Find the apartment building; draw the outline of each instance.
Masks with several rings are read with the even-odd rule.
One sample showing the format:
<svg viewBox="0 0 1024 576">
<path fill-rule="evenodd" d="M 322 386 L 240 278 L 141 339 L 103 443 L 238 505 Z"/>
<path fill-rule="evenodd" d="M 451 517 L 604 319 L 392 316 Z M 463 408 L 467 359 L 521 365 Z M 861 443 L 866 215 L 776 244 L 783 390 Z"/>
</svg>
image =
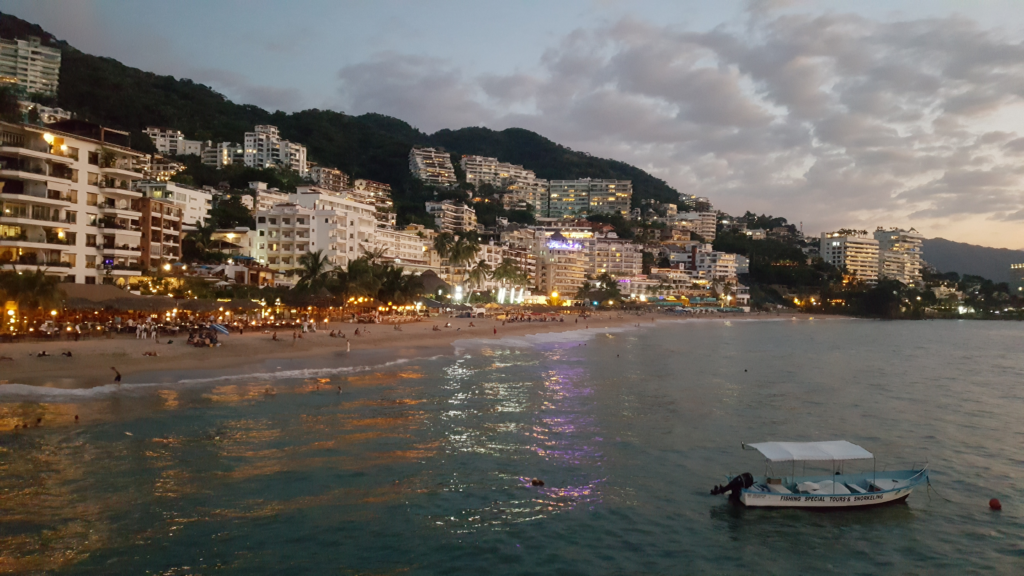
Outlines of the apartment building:
<svg viewBox="0 0 1024 576">
<path fill-rule="evenodd" d="M 1010 293 L 1017 296 L 1024 297 L 1024 263 L 1010 264 L 1011 281 L 1010 279 Z"/>
<path fill-rule="evenodd" d="M 277 204 L 285 203 L 289 202 L 289 195 L 275 188 L 268 188 L 266 183 L 257 181 L 249 182 L 249 188 L 253 190 L 255 199 L 254 204 L 254 211 L 268 211 Z"/>
<path fill-rule="evenodd" d="M 699 235 L 707 242 L 711 242 L 716 238 L 717 230 L 717 213 L 712 211 L 706 211 L 702 212 L 688 212 L 678 213 L 675 217 L 675 222 L 684 227 L 692 233 Z"/>
<path fill-rule="evenodd" d="M 345 173 L 335 168 L 317 166 L 313 166 L 309 171 L 311 179 L 317 186 L 335 192 L 340 192 L 349 188 L 349 176 Z"/>
<path fill-rule="evenodd" d="M 48 274 L 60 276 L 63 281 L 89 284 L 122 281 L 128 276 L 139 275 L 142 231 L 140 205 L 141 193 L 131 189 L 133 183 L 142 177 L 136 165 L 145 155 L 120 144 L 127 142 L 128 134 L 85 123 L 70 122 L 68 128 L 83 131 L 86 135 L 27 125 L 0 123 L 0 267 L 29 271 L 40 267 Z"/>
<path fill-rule="evenodd" d="M 305 146 L 281 138 L 277 127 L 269 125 L 257 125 L 252 132 L 246 132 L 244 138 L 244 156 L 243 161 L 246 166 L 257 168 L 268 168 L 273 167 L 291 169 L 303 177 L 308 176 L 307 152 Z"/>
<path fill-rule="evenodd" d="M 154 154 L 148 156 L 140 165 L 140 167 L 145 179 L 150 181 L 167 182 L 175 175 L 185 169 L 182 163 L 174 161 L 159 155 Z"/>
<path fill-rule="evenodd" d="M 72 119 L 72 113 L 59 107 L 51 107 L 45 106 L 29 101 L 19 101 L 19 106 L 22 113 L 28 115 L 34 109 L 40 121 L 44 124 L 49 124 L 60 121 Z"/>
<path fill-rule="evenodd" d="M 153 142 L 158 152 L 174 156 L 181 155 L 194 155 L 199 156 L 202 152 L 203 142 L 196 140 L 187 140 L 182 132 L 170 128 L 152 127 L 147 127 L 144 132 Z"/>
<path fill-rule="evenodd" d="M 546 295 L 557 293 L 562 299 L 572 299 L 585 280 L 588 266 L 588 260 L 586 251 L 583 245 L 556 232 L 546 240 L 537 255 L 537 285 L 541 292 Z"/>
<path fill-rule="evenodd" d="M 880 227 L 873 234 L 874 239 L 878 241 L 879 258 L 878 263 L 878 278 L 883 279 L 893 279 L 909 286 L 920 286 L 923 280 L 922 274 L 923 262 L 923 235 L 913 229 L 905 230 L 894 228 L 886 230 Z"/>
<path fill-rule="evenodd" d="M 502 196 L 503 207 L 508 210 L 521 209 L 530 209 L 536 214 L 541 215 L 545 212 L 545 202 L 548 194 L 549 186 L 548 180 L 540 179 L 530 179 L 528 180 L 514 180 L 507 187 L 507 193 Z"/>
<path fill-rule="evenodd" d="M 431 263 L 431 242 L 413 232 L 384 229 L 378 229 L 373 237 L 372 246 L 374 251 L 380 251 L 383 260 L 392 262 L 397 266 L 402 267 L 405 273 L 420 273 L 427 270 L 438 272 L 439 267 Z"/>
<path fill-rule="evenodd" d="M 377 229 L 375 207 L 354 201 L 345 195 L 318 189 L 306 189 L 305 191 L 289 195 L 289 203 L 314 211 L 317 220 L 316 225 L 320 235 L 316 238 L 317 246 L 311 250 L 324 249 L 334 265 L 344 267 L 351 260 L 362 256 L 373 247 Z"/>
<path fill-rule="evenodd" d="M 678 208 L 685 211 L 698 212 L 713 212 L 714 208 L 709 199 L 705 197 L 700 197 L 690 194 L 680 193 Z"/>
<path fill-rule="evenodd" d="M 184 226 L 191 228 L 198 223 L 200 226 L 205 225 L 213 205 L 212 201 L 213 197 L 209 191 L 203 190 L 172 182 L 143 181 L 136 184 L 136 189 L 143 193 L 143 197 L 161 200 L 173 204 L 182 210 L 181 216 Z"/>
<path fill-rule="evenodd" d="M 161 198 L 145 197 L 139 200 L 142 233 L 140 245 L 141 253 L 139 261 L 142 268 L 154 270 L 166 265 L 180 260 L 181 252 L 183 210 L 179 205 Z"/>
<path fill-rule="evenodd" d="M 477 156 L 463 155 L 459 163 L 466 175 L 466 182 L 475 186 L 483 184 L 489 184 L 497 188 L 505 188 L 516 181 L 528 181 L 536 179 L 534 172 L 519 165 L 501 162 L 496 158 Z"/>
<path fill-rule="evenodd" d="M 835 232 L 822 233 L 820 244 L 820 255 L 825 262 L 846 270 L 848 274 L 860 281 L 871 283 L 877 282 L 879 269 L 879 241 L 873 238 L 869 238 L 859 232 L 850 230 L 843 230 Z"/>
<path fill-rule="evenodd" d="M 257 232 L 256 245 L 252 251 L 252 255 L 259 263 L 285 275 L 291 275 L 293 271 L 299 267 L 299 259 L 307 253 L 322 249 L 331 258 L 336 255 L 328 252 L 328 240 L 325 234 L 321 235 L 318 244 L 316 211 L 292 204 L 276 204 L 268 210 L 256 212 L 256 222 Z"/>
<path fill-rule="evenodd" d="M 238 143 L 226 142 L 215 143 L 207 141 L 202 148 L 201 157 L 202 164 L 219 168 L 235 164 L 245 164 L 245 149 L 243 145 Z"/>
<path fill-rule="evenodd" d="M 41 94 L 49 96 L 56 96 L 58 90 L 61 61 L 61 49 L 41 45 L 40 37 L 30 36 L 26 40 L 10 39 L 0 39 L 0 75 L 16 79 L 19 91 L 25 94 Z"/>
<path fill-rule="evenodd" d="M 394 228 L 397 222 L 397 216 L 392 198 L 392 193 L 390 185 L 365 179 L 358 179 L 353 182 L 353 188 L 346 191 L 357 201 L 375 206 L 377 220 L 384 228 Z"/>
<path fill-rule="evenodd" d="M 588 251 L 588 273 L 595 276 L 606 272 L 614 277 L 629 277 L 641 274 L 643 269 L 642 262 L 642 251 L 641 246 L 630 241 L 618 238 L 614 233 L 596 235 L 593 242 Z"/>
<path fill-rule="evenodd" d="M 551 180 L 548 184 L 543 215 L 552 218 L 578 218 L 590 214 L 620 214 L 624 216 L 629 215 L 632 192 L 632 183 L 627 180 L 601 180 L 587 178 L 576 180 Z"/>
<path fill-rule="evenodd" d="M 257 243 L 258 231 L 243 227 L 220 229 L 215 230 L 211 235 L 211 239 L 214 247 L 217 251 L 233 256 L 253 257 L 253 250 Z"/>
<path fill-rule="evenodd" d="M 457 182 L 450 156 L 446 151 L 432 148 L 415 147 L 410 150 L 409 161 L 410 170 L 413 176 L 430 185 L 441 186 L 454 186 Z"/>
<path fill-rule="evenodd" d="M 462 234 L 468 232 L 474 232 L 478 230 L 475 209 L 450 200 L 439 202 L 425 202 L 426 211 L 435 218 L 435 223 L 441 231 Z"/>
</svg>

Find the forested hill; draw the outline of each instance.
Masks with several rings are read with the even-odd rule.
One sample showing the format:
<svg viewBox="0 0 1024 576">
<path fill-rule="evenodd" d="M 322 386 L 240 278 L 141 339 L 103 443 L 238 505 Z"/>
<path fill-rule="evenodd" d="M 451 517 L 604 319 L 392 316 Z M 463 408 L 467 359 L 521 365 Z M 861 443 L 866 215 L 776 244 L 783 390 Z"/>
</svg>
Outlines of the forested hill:
<svg viewBox="0 0 1024 576">
<path fill-rule="evenodd" d="M 324 165 L 337 167 L 357 178 L 367 178 L 392 184 L 398 205 L 411 207 L 422 199 L 422 188 L 408 175 L 408 151 L 413 144 L 441 146 L 452 153 L 496 156 L 502 160 L 522 164 L 546 179 L 570 179 L 580 177 L 631 179 L 634 184 L 634 202 L 651 197 L 665 201 L 678 199 L 678 193 L 661 180 L 623 162 L 598 158 L 561 146 L 533 132 L 521 129 L 498 131 L 481 128 L 443 130 L 429 136 L 401 120 L 378 114 L 353 115 L 316 109 L 289 114 L 281 112 L 271 113 L 256 106 L 235 104 L 209 87 L 188 80 L 154 74 L 124 65 L 113 59 L 85 54 L 34 25 L 9 14 L 0 14 L 0 38 L 40 36 L 44 43 L 62 48 L 60 88 L 55 104 L 76 113 L 81 118 L 132 132 L 132 146 L 151 151 L 151 144 L 141 131 L 148 126 L 164 126 L 179 129 L 190 139 L 237 142 L 256 124 L 278 125 L 283 137 L 307 145 L 310 159 Z"/>
</svg>

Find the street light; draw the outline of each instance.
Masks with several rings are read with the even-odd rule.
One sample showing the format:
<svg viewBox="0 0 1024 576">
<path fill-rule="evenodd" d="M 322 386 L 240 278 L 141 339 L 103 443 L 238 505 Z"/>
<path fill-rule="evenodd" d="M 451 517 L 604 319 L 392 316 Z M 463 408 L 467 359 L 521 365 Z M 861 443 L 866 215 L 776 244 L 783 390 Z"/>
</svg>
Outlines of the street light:
<svg viewBox="0 0 1024 576">
<path fill-rule="evenodd" d="M 169 271 L 171 269 L 171 265 L 168 263 L 169 264 L 164 264 L 163 268 L 165 271 Z"/>
</svg>

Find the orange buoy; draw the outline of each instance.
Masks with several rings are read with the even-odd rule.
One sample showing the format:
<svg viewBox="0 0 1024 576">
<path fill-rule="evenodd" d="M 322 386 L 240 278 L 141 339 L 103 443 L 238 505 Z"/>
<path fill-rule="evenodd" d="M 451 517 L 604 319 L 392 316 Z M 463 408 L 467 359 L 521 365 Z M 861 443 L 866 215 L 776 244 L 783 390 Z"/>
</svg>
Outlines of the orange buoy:
<svg viewBox="0 0 1024 576">
<path fill-rule="evenodd" d="M 995 498 L 991 498 L 989 502 L 989 505 L 991 509 L 997 511 L 1001 510 L 1001 504 L 999 500 Z"/>
</svg>

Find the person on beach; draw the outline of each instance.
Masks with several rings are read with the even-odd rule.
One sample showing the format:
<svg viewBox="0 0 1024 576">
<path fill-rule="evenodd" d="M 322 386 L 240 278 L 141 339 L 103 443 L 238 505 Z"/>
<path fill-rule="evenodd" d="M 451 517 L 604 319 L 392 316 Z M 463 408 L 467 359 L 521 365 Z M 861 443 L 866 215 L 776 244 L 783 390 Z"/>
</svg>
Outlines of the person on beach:
<svg viewBox="0 0 1024 576">
<path fill-rule="evenodd" d="M 351 351 L 351 341 L 347 340 L 346 343 L 346 351 L 347 353 Z"/>
<path fill-rule="evenodd" d="M 114 383 L 120 384 L 122 379 L 122 374 L 118 371 L 117 371 L 115 367 L 111 367 L 111 368 L 115 373 Z"/>
<path fill-rule="evenodd" d="M 278 341 L 277 332 L 273 332 L 272 339 L 274 341 Z"/>
<path fill-rule="evenodd" d="M 72 357 L 72 353 L 70 350 L 63 353 L 62 352 L 62 356 L 71 357 Z"/>
<path fill-rule="evenodd" d="M 12 357 L 4 356 L 0 356 L 0 361 L 13 361 L 13 359 Z"/>
</svg>

